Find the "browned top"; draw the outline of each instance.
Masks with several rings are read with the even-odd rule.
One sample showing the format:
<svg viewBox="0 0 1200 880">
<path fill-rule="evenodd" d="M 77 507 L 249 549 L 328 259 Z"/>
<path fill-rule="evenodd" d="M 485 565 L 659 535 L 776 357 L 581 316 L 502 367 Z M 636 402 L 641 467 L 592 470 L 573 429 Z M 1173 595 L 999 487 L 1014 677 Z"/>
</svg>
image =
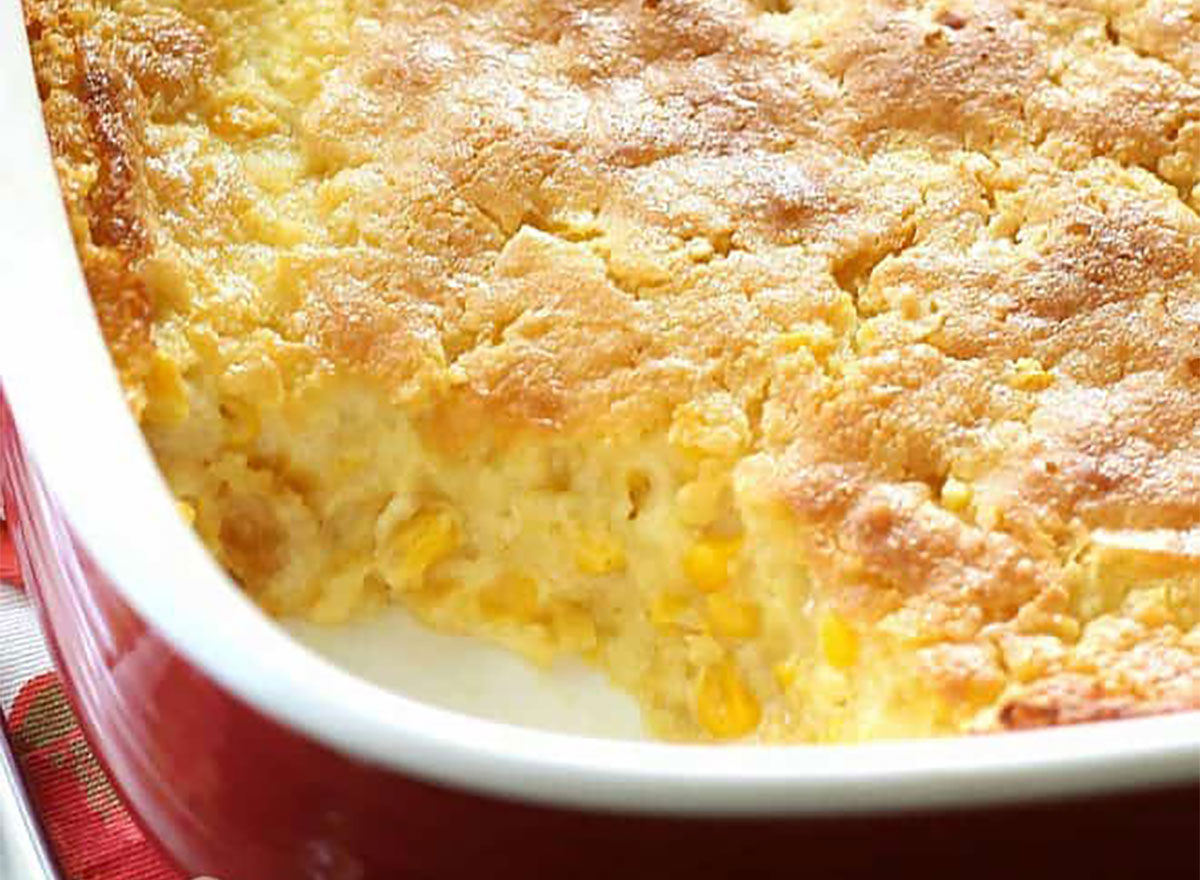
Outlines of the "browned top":
<svg viewBox="0 0 1200 880">
<path fill-rule="evenodd" d="M 203 4 L 28 2 L 26 7 L 49 124 L 100 319 L 135 394 L 156 314 L 181 311 L 230 338 L 259 328 L 311 355 L 303 369 L 360 372 L 430 419 L 434 435 L 465 412 L 587 437 L 664 430 L 680 403 L 725 391 L 750 428 L 743 469 L 754 491 L 787 499 L 817 573 L 843 591 L 844 604 L 929 648 L 922 660 L 949 691 L 979 689 L 1029 668 L 1029 692 L 1003 707 L 998 721 L 1013 726 L 1200 704 L 1200 645 L 1193 630 L 1199 600 L 1200 434 L 1200 19 L 1191 0 L 981 0 L 974 2 L 675 0 L 514 0 L 351 4 L 359 22 L 322 44 L 321 69 L 309 82 L 258 72 L 234 36 L 239 19 Z M 262 220 L 268 186 L 238 165 L 263 144 L 294 153 L 301 200 Z M 1129 611 L 1080 633 L 1081 623 L 1121 607 L 1123 587 L 1086 613 L 1078 597 L 1102 584 L 1139 585 L 1173 583 L 1155 611 Z M 168 296 L 164 254 L 187 252 L 188 306 Z M 249 293 L 226 296 L 236 275 Z"/>
</svg>

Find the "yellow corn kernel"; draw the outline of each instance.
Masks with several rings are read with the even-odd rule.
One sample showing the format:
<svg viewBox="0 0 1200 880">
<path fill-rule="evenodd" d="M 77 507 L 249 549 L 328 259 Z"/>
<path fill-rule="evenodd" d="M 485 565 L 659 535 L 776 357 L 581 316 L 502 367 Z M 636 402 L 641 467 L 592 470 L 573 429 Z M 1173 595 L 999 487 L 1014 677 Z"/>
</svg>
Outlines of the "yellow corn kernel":
<svg viewBox="0 0 1200 880">
<path fill-rule="evenodd" d="M 600 223 L 598 215 L 593 211 L 585 209 L 569 210 L 556 214 L 556 225 L 568 240 L 595 238 L 603 234 L 603 228 Z"/>
<path fill-rule="evenodd" d="M 836 346 L 836 340 L 830 327 L 822 322 L 803 326 L 782 334 L 778 338 L 778 344 L 783 351 L 790 352 L 803 349 L 811 351 L 818 356 L 822 356 L 832 351 Z"/>
<path fill-rule="evenodd" d="M 724 592 L 710 593 L 706 598 L 706 617 L 714 634 L 731 638 L 751 638 L 758 634 L 760 627 L 760 613 L 757 604 L 739 599 Z"/>
<path fill-rule="evenodd" d="M 580 572 L 590 575 L 601 575 L 620 571 L 625 568 L 626 560 L 624 549 L 618 541 L 608 533 L 588 533 L 580 536 L 575 553 L 575 563 Z"/>
<path fill-rule="evenodd" d="M 792 660 L 789 660 L 776 663 L 772 670 L 776 681 L 780 689 L 785 692 L 791 689 L 797 678 L 798 674 L 796 663 Z"/>
<path fill-rule="evenodd" d="M 194 525 L 196 517 L 196 509 L 192 504 L 181 500 L 176 500 L 176 508 L 181 516 L 189 526 Z"/>
<path fill-rule="evenodd" d="M 395 591 L 407 589 L 418 585 L 430 567 L 449 556 L 458 547 L 460 536 L 457 522 L 448 510 L 439 508 L 420 511 L 400 526 L 390 540 L 388 564 L 383 574 Z"/>
<path fill-rule="evenodd" d="M 683 570 L 694 586 L 705 592 L 714 592 L 725 587 L 729 580 L 729 566 L 732 559 L 737 553 L 741 544 L 741 538 L 702 540 L 691 547 L 686 553 L 683 560 Z"/>
<path fill-rule="evenodd" d="M 689 608 L 690 604 L 688 600 L 676 594 L 663 592 L 657 595 L 652 602 L 650 609 L 650 620 L 657 627 L 667 627 L 676 623 Z"/>
<path fill-rule="evenodd" d="M 187 417 L 190 411 L 190 405 L 181 373 L 175 363 L 161 354 L 155 354 L 145 380 L 147 399 L 143 417 L 148 423 L 164 425 L 177 425 Z"/>
<path fill-rule="evenodd" d="M 719 739 L 736 739 L 747 735 L 756 729 L 762 716 L 758 700 L 743 680 L 734 664 L 726 659 L 705 668 L 701 674 L 697 695 L 697 719 L 702 727 L 713 737 Z"/>
<path fill-rule="evenodd" d="M 675 508 L 680 521 L 686 525 L 699 528 L 715 521 L 720 515 L 720 507 L 725 486 L 722 480 L 707 478 L 702 475 L 696 479 L 682 485 L 675 495 Z"/>
<path fill-rule="evenodd" d="M 1008 380 L 1009 385 L 1015 389 L 1027 391 L 1039 391 L 1044 390 L 1052 385 L 1054 381 L 1053 375 L 1045 370 L 1038 360 L 1030 358 L 1020 358 L 1014 364 L 1014 371 Z"/>
<path fill-rule="evenodd" d="M 523 622 L 536 620 L 540 615 L 539 593 L 537 584 L 533 579 L 526 576 L 510 574 L 499 577 L 482 590 L 480 594 L 480 607 L 485 617 L 492 620 L 514 620 Z"/>
<path fill-rule="evenodd" d="M 947 509 L 955 512 L 959 512 L 967 508 L 972 498 L 973 492 L 968 484 L 950 476 L 943 485 L 941 495 L 942 502 Z"/>
<path fill-rule="evenodd" d="M 552 626 L 560 644 L 581 651 L 588 651 L 597 645 L 597 635 L 594 622 L 589 614 L 579 606 L 564 604 L 554 608 L 552 618 Z"/>
<path fill-rule="evenodd" d="M 843 669 L 854 666 L 858 658 L 859 648 L 857 635 L 850 625 L 838 613 L 829 613 L 821 621 L 819 628 L 819 637 L 822 652 L 827 662 L 836 668 Z"/>
<path fill-rule="evenodd" d="M 872 320 L 860 325 L 855 332 L 855 342 L 858 347 L 864 349 L 870 349 L 878 342 L 880 335 L 878 327 L 874 320 Z"/>
</svg>

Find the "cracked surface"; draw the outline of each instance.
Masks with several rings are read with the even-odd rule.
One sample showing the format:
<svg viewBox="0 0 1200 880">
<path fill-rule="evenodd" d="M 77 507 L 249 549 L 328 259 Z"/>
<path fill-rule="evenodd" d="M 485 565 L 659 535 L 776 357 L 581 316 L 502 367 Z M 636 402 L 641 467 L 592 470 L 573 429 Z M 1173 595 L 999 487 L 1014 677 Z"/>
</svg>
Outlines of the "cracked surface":
<svg viewBox="0 0 1200 880">
<path fill-rule="evenodd" d="M 219 558 L 269 610 L 335 621 L 396 599 L 438 625 L 500 639 L 537 656 L 566 650 L 593 656 L 643 699 L 654 727 L 670 737 L 723 737 L 698 713 L 707 669 L 731 670 L 762 711 L 750 730 L 767 739 L 849 739 L 1037 725 L 1200 707 L 1200 15 L 1188 0 L 982 0 L 973 3 L 804 0 L 541 0 L 264 3 L 26 0 L 26 14 L 49 127 L 89 283 L 126 388 L 169 480 Z M 740 534 L 729 589 L 762 617 L 755 637 L 714 634 L 684 576 L 686 546 Z M 394 527 L 439 504 L 455 512 L 456 549 L 414 581 L 384 571 Z M 488 619 L 488 584 L 518 576 L 536 584 L 526 618 Z M 568 551 L 599 528 L 629 562 L 582 578 Z M 851 663 L 831 661 L 821 623 L 834 618 L 862 644 Z M 664 591 L 688 605 L 668 626 L 647 621 Z"/>
</svg>

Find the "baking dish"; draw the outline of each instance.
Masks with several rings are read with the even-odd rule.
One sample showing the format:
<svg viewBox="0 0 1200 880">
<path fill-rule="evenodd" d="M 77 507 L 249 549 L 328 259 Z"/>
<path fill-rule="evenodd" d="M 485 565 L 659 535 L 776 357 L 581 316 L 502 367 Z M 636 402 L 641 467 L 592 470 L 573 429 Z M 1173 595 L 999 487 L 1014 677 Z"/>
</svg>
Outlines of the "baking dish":
<svg viewBox="0 0 1200 880">
<path fill-rule="evenodd" d="M 0 98 L 1 285 L 0 370 L 7 402 L 0 413 L 5 509 L 20 557 L 85 728 L 115 780 L 150 832 L 186 870 L 236 880 L 312 877 L 461 876 L 470 869 L 496 876 L 610 873 L 594 856 L 617 845 L 642 871 L 669 864 L 716 872 L 787 862 L 801 834 L 828 833 L 821 816 L 946 809 L 1193 784 L 1200 768 L 1200 720 L 1193 714 L 991 737 L 819 748 L 687 747 L 595 738 L 514 727 L 439 709 L 376 687 L 331 665 L 290 639 L 242 596 L 178 518 L 135 424 L 128 415 L 93 318 L 61 207 L 28 62 L 19 8 L 12 4 L 0 26 L 0 68 L 8 86 Z"/>
</svg>

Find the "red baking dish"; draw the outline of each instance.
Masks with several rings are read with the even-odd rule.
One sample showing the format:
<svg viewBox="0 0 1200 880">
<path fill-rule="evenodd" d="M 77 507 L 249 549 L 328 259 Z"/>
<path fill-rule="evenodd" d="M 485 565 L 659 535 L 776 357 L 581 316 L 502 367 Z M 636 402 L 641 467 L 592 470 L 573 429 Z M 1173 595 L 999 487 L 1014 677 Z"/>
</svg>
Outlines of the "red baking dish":
<svg viewBox="0 0 1200 880">
<path fill-rule="evenodd" d="M 1186 843 L 1195 830 L 1200 763 L 1200 717 L 1196 713 L 996 736 L 829 747 L 682 746 L 574 735 L 510 725 L 441 709 L 365 682 L 314 654 L 265 617 L 238 591 L 181 521 L 124 401 L 94 319 L 61 206 L 26 50 L 19 4 L 0 9 L 0 127 L 0 377 L 0 456 L 6 525 L 87 736 L 147 831 L 183 870 L 232 880 L 294 880 L 300 878 L 643 876 L 848 875 L 889 868 L 887 860 L 915 852 L 986 875 L 1031 861 L 1126 870 L 1143 867 L 1148 837 Z M 1029 845 L 1008 844 L 1019 833 Z"/>
</svg>

